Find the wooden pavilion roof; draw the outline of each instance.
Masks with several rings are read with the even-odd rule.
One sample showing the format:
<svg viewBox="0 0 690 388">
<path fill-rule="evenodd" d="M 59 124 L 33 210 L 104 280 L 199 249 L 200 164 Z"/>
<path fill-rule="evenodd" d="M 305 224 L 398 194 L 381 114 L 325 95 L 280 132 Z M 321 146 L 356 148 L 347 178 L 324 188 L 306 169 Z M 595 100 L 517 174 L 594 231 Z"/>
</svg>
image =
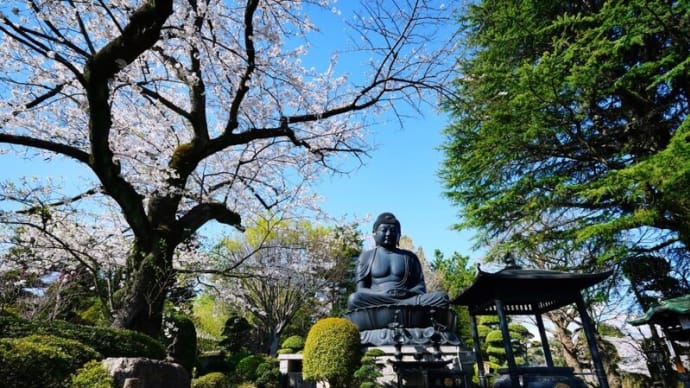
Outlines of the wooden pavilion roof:
<svg viewBox="0 0 690 388">
<path fill-rule="evenodd" d="M 511 315 L 540 314 L 575 302 L 583 289 L 590 287 L 606 279 L 612 274 L 612 270 L 592 274 L 528 269 L 522 269 L 513 265 L 494 273 L 484 272 L 479 268 L 478 273 L 472 284 L 450 302 L 455 305 L 468 306 L 471 314 L 476 315 L 496 315 L 496 309 L 495 301 L 500 300 L 504 305 L 506 313 Z"/>
</svg>

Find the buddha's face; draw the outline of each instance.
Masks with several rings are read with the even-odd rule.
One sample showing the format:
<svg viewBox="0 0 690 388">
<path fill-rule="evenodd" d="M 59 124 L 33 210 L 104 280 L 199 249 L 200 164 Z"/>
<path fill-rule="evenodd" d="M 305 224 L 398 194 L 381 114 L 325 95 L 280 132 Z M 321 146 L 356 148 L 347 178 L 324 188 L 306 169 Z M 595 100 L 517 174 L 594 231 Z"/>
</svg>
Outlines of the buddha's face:
<svg viewBox="0 0 690 388">
<path fill-rule="evenodd" d="M 377 246 L 382 246 L 388 248 L 395 248 L 398 244 L 400 236 L 400 232 L 395 224 L 383 224 L 378 225 L 376 229 L 373 233 L 373 237 L 375 242 Z"/>
</svg>

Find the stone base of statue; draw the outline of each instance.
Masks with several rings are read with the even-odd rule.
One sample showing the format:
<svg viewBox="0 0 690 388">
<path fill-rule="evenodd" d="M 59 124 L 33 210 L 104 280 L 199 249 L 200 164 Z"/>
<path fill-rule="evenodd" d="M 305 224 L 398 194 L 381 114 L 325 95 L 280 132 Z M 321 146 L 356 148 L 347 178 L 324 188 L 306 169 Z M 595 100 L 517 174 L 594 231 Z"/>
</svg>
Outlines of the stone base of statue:
<svg viewBox="0 0 690 388">
<path fill-rule="evenodd" d="M 442 308 L 414 305 L 383 305 L 356 309 L 348 312 L 345 317 L 357 325 L 360 332 L 361 344 L 378 346 L 391 345 L 460 345 L 461 341 L 451 330 L 455 327 L 457 318 L 455 312 L 447 308 Z"/>
<path fill-rule="evenodd" d="M 376 364 L 380 366 L 381 377 L 376 381 L 380 387 L 404 387 L 408 388 L 437 387 L 470 387 L 475 362 L 474 353 L 459 346 L 398 345 L 396 346 L 366 346 L 362 349 L 364 354 L 371 349 L 379 349 L 384 353 L 376 358 Z M 281 378 L 281 387 L 324 387 L 323 383 L 315 383 L 302 380 L 303 354 L 278 354 Z"/>
<path fill-rule="evenodd" d="M 384 387 L 469 387 L 473 372 L 473 353 L 458 346 L 404 345 L 386 346 L 366 347 L 364 351 L 374 348 L 382 350 L 385 354 L 376 358 L 377 364 L 382 367 L 381 372 L 383 376 L 378 379 L 378 383 Z"/>
</svg>

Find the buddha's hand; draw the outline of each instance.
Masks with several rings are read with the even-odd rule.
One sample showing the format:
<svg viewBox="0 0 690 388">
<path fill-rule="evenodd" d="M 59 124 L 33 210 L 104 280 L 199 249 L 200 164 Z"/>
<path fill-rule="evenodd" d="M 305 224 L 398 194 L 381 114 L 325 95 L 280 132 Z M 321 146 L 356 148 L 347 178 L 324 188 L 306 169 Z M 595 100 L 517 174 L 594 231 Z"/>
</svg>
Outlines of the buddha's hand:
<svg viewBox="0 0 690 388">
<path fill-rule="evenodd" d="M 403 289 L 391 289 L 386 292 L 391 296 L 397 298 L 403 298 L 408 296 L 409 294 L 409 292 L 407 290 Z"/>
</svg>

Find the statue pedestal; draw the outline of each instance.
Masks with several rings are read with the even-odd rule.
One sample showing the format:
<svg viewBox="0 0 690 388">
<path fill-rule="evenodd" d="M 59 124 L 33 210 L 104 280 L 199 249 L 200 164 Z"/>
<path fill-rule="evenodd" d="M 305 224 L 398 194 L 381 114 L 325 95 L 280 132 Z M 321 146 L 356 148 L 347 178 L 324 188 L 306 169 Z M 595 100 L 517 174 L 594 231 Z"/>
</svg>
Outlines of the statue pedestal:
<svg viewBox="0 0 690 388">
<path fill-rule="evenodd" d="M 412 388 L 419 387 L 469 387 L 473 371 L 474 358 L 472 352 L 464 350 L 460 347 L 447 345 L 438 347 L 427 345 L 404 345 L 399 347 L 393 346 L 371 346 L 363 349 L 364 352 L 373 348 L 382 350 L 384 355 L 377 357 L 377 364 L 382 365 L 383 376 L 378 380 L 384 387 L 408 387 Z"/>
<path fill-rule="evenodd" d="M 423 345 L 405 345 L 398 348 L 394 346 L 371 346 L 362 348 L 363 354 L 370 349 L 380 349 L 385 353 L 377 358 L 377 364 L 382 366 L 382 376 L 378 381 L 383 387 L 407 387 L 411 388 L 434 387 L 469 387 L 473 372 L 473 366 L 475 362 L 473 353 L 458 346 L 442 346 L 438 347 Z M 323 383 L 317 384 L 302 380 L 301 372 L 303 355 L 299 354 L 285 354 L 277 355 L 280 363 L 281 387 L 325 387 Z"/>
<path fill-rule="evenodd" d="M 411 345 L 432 345 L 436 343 L 442 345 L 460 345 L 461 342 L 452 330 L 456 324 L 456 313 L 448 308 L 443 309 L 425 306 L 409 305 L 383 305 L 349 311 L 345 316 L 357 326 L 360 332 L 361 344 L 366 345 L 383 346 L 396 344 Z"/>
</svg>

